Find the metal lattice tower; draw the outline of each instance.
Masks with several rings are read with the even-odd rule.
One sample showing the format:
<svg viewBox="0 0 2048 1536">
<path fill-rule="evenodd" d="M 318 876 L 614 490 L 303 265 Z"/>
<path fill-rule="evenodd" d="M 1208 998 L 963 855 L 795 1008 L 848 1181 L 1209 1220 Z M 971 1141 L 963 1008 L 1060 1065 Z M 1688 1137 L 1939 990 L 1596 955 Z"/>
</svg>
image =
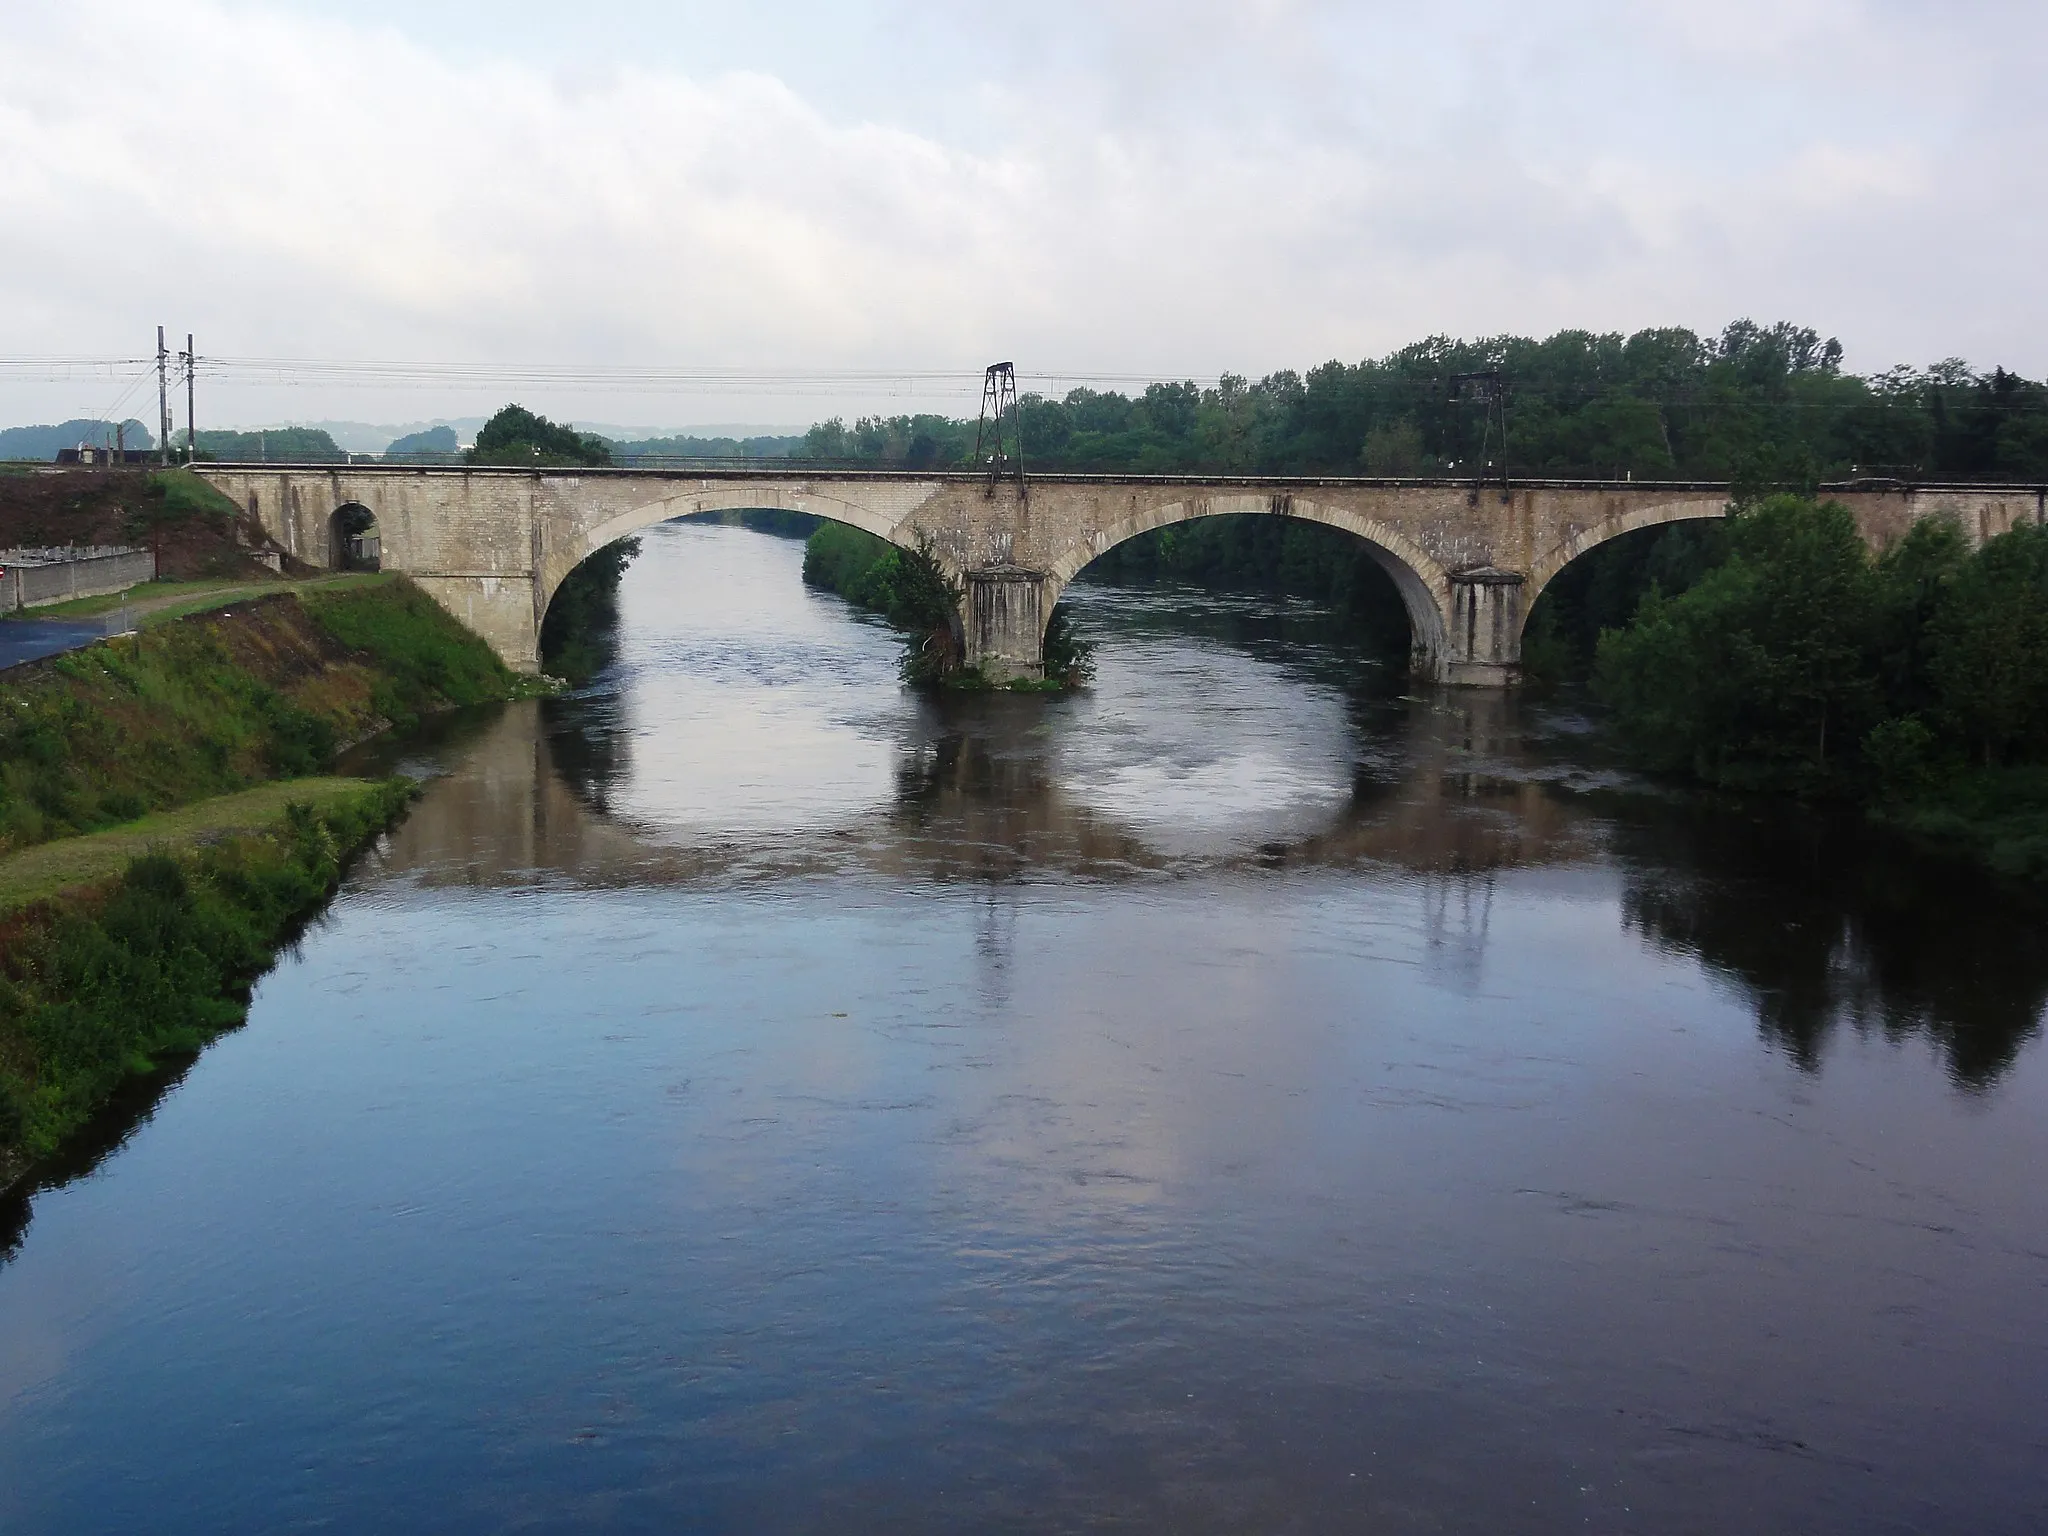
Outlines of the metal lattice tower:
<svg viewBox="0 0 2048 1536">
<path fill-rule="evenodd" d="M 985 466 L 988 475 L 987 494 L 992 496 L 999 481 L 1014 478 L 1022 495 L 1025 488 L 1021 415 L 1019 409 L 1014 366 L 1011 362 L 1000 362 L 986 368 L 975 452 L 976 462 Z"/>
<path fill-rule="evenodd" d="M 1485 416 L 1470 500 L 1476 506 L 1479 493 L 1496 464 L 1489 454 L 1498 443 L 1498 478 L 1502 501 L 1510 500 L 1505 413 L 1506 390 L 1501 368 L 1494 368 L 1453 374 L 1448 381 L 1449 401 L 1455 406 L 1468 400 L 1483 405 Z"/>
</svg>

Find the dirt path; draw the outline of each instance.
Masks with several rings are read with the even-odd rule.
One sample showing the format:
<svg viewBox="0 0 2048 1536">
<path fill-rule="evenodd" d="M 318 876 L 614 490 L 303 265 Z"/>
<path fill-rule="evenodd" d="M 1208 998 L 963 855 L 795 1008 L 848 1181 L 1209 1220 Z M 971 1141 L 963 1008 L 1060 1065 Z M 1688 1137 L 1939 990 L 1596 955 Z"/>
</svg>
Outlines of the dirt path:
<svg viewBox="0 0 2048 1536">
<path fill-rule="evenodd" d="M 96 833 L 40 844 L 0 860 L 0 911 L 56 895 L 68 889 L 97 883 L 120 874 L 132 859 L 154 847 L 189 845 L 232 833 L 261 830 L 277 824 L 289 803 L 306 802 L 318 808 L 363 791 L 372 781 L 342 777 L 317 777 L 273 782 L 145 817 L 140 820 Z"/>
</svg>

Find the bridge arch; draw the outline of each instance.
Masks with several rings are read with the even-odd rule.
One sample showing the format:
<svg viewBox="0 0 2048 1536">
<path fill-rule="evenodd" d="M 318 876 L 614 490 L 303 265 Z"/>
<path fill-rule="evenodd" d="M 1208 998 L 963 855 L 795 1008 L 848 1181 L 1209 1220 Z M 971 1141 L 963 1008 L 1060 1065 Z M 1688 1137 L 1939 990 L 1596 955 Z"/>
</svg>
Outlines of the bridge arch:
<svg viewBox="0 0 2048 1536">
<path fill-rule="evenodd" d="M 1251 493 L 1176 501 L 1139 509 L 1098 531 L 1057 560 L 1048 572 L 1041 630 L 1062 592 L 1088 564 L 1125 542 L 1147 532 L 1208 517 L 1238 515 L 1287 516 L 1340 529 L 1361 539 L 1371 557 L 1390 575 L 1409 618 L 1413 653 L 1418 663 L 1433 671 L 1447 654 L 1446 615 L 1449 611 L 1451 583 L 1447 572 L 1399 529 L 1348 508 L 1295 496 Z"/>
<path fill-rule="evenodd" d="M 756 510 L 788 510 L 848 525 L 905 548 L 915 547 L 915 538 L 900 519 L 834 495 L 771 485 L 679 489 L 604 518 L 562 548 L 549 550 L 543 563 L 536 605 L 536 622 L 545 614 L 562 582 L 578 565 L 606 546 L 656 524 L 699 513 Z"/>
<path fill-rule="evenodd" d="M 1729 515 L 1727 497 L 1696 494 L 1614 512 L 1598 522 L 1572 532 L 1539 555 L 1532 564 L 1521 604 L 1520 628 L 1524 631 L 1537 602 L 1550 584 L 1576 559 L 1613 540 L 1637 532 L 1682 522 L 1719 520 Z"/>
</svg>

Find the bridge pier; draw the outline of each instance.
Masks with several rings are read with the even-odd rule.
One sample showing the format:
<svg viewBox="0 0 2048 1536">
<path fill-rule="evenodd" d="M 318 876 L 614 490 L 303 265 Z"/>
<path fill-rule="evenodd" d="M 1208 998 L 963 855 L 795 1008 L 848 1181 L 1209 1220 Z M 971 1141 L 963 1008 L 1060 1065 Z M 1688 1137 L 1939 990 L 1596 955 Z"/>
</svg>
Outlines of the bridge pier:
<svg viewBox="0 0 2048 1536">
<path fill-rule="evenodd" d="M 1523 620 L 1523 573 L 1480 565 L 1450 573 L 1451 610 L 1446 627 L 1446 651 L 1439 666 L 1440 680 L 1453 686 L 1494 687 L 1509 686 L 1518 680 L 1520 643 Z"/>
<path fill-rule="evenodd" d="M 964 598 L 965 661 L 994 683 L 1043 679 L 1043 636 L 1049 614 L 1046 601 L 1047 574 L 1017 566 L 999 565 L 967 571 Z"/>
</svg>

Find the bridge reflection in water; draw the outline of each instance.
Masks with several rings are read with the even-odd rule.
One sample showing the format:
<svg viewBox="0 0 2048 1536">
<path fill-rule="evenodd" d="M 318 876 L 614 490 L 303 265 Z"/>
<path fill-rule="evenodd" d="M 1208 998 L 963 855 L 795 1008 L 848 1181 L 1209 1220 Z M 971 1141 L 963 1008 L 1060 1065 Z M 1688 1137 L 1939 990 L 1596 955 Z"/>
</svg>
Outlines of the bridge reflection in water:
<svg viewBox="0 0 2048 1536">
<path fill-rule="evenodd" d="M 1538 880 L 1602 909 L 1619 897 L 1621 921 L 1659 949 L 1694 956 L 1748 996 L 1764 1035 L 1803 1068 L 1816 1069 L 1836 1028 L 1934 1043 L 1961 1086 L 1994 1082 L 2038 1029 L 2048 1001 L 2048 957 L 2032 939 L 2039 914 L 2026 899 L 1847 823 L 1790 813 L 1718 810 L 1652 792 L 1612 770 L 1574 760 L 1575 722 L 1504 695 L 1460 692 L 1425 700 L 1355 699 L 1384 751 L 1357 771 L 1349 794 L 1276 837 L 1185 849 L 1104 809 L 1061 775 L 1062 741 L 1044 730 L 1039 705 L 976 698 L 921 703 L 895 739 L 893 793 L 880 806 L 850 805 L 843 821 L 756 837 L 691 834 L 606 810 L 629 766 L 630 740 L 594 722 L 588 701 L 517 705 L 439 745 L 447 769 L 375 856 L 376 875 L 434 886 L 736 886 L 815 875 L 988 885 L 991 931 L 1001 931 L 1006 888 L 1039 881 L 1105 883 L 1374 871 L 1411 900 L 1425 965 L 1440 983 L 1476 991 L 1483 983 L 1489 915 L 1499 879 Z"/>
<path fill-rule="evenodd" d="M 1401 730 L 1402 763 L 1385 774 L 1361 768 L 1348 797 L 1290 835 L 1242 846 L 1181 850 L 1078 795 L 1060 776 L 1060 753 L 1035 718 L 1039 705 L 970 698 L 923 704 L 895 744 L 894 796 L 884 806 L 849 805 L 844 824 L 794 828 L 753 839 L 718 834 L 700 840 L 605 809 L 631 745 L 591 730 L 577 704 L 522 703 L 444 745 L 450 764 L 377 856 L 383 872 L 432 884 L 526 885 L 537 880 L 606 887 L 865 871 L 891 878 L 1006 881 L 1045 876 L 1133 879 L 1205 869 L 1346 868 L 1372 864 L 1461 884 L 1511 866 L 1581 863 L 1598 856 L 1601 828 L 1510 754 L 1518 740 L 1514 701 L 1505 696 L 1472 694 L 1426 705 L 1387 701 L 1380 711 Z M 408 766 L 404 756 L 377 765 Z"/>
<path fill-rule="evenodd" d="M 131 1528 L 226 1495 L 278 1524 L 385 1525 L 487 1488 L 522 1519 L 587 1525 L 613 1489 L 652 1490 L 647 1519 L 752 1529 L 1172 1523 L 1266 1529 L 1330 1526 L 1336 1489 L 1389 1528 L 1560 1529 L 1631 1511 L 1650 1528 L 1871 1529 L 1969 1508 L 1980 1529 L 2022 1529 L 2039 1504 L 2038 1187 L 2044 1081 L 2032 1035 L 2048 984 L 2036 913 L 1972 873 L 1926 863 L 1854 826 L 1698 805 L 1604 767 L 1568 709 L 1469 693 L 1401 695 L 1297 605 L 1076 587 L 1077 621 L 1103 641 L 1099 686 L 1082 697 L 913 699 L 895 685 L 895 638 L 799 585 L 797 548 L 733 529 L 657 529 L 627 580 L 617 667 L 587 694 L 475 717 L 355 764 L 438 772 L 424 796 L 158 1118 L 109 1168 L 37 1209 L 0 1305 L 0 1488 L 42 1528 Z M 92 1445 L 137 1446 L 135 1478 L 87 1480 Z M 27 1201 L 0 1212 L 0 1250 L 21 1236 Z"/>
</svg>

